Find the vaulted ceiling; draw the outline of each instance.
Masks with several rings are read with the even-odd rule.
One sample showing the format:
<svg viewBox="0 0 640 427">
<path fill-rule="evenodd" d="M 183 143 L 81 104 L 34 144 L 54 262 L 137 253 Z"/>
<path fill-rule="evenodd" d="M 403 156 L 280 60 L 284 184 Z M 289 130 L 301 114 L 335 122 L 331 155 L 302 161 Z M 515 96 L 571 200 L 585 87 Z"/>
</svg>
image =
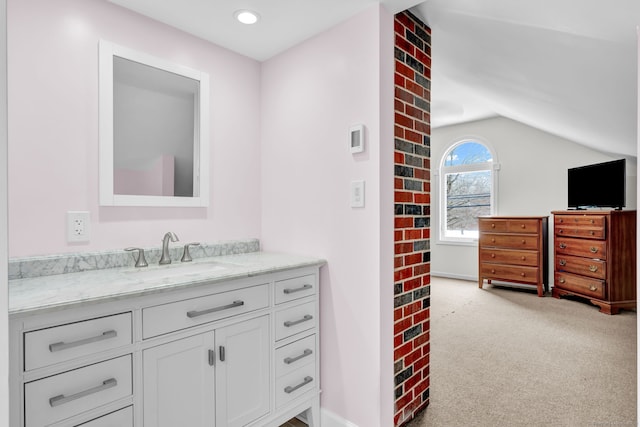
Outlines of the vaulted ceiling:
<svg viewBox="0 0 640 427">
<path fill-rule="evenodd" d="M 393 14 L 409 8 L 432 28 L 432 127 L 445 126 L 500 115 L 605 152 L 633 157 L 637 156 L 637 28 L 640 24 L 640 0 L 634 0 L 404 0 L 381 0 Z M 343 21 L 369 7 L 379 0 L 109 0 L 115 3 L 257 60 L 263 61 Z M 233 12 L 241 8 L 253 9 L 261 15 L 261 21 L 253 26 L 245 26 L 234 21 Z"/>
</svg>

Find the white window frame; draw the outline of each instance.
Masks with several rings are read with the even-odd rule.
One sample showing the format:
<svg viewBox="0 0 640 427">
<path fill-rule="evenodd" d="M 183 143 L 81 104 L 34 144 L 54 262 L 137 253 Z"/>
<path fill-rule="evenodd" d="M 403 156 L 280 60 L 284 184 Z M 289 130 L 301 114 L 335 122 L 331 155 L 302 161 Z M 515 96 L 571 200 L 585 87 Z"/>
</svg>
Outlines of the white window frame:
<svg viewBox="0 0 640 427">
<path fill-rule="evenodd" d="M 482 138 L 476 137 L 467 137 L 456 140 L 448 146 L 441 157 L 438 169 L 435 175 L 438 187 L 439 193 L 438 201 L 440 206 L 439 211 L 439 224 L 438 241 L 442 243 L 451 244 L 467 245 L 471 246 L 477 244 L 478 237 L 461 237 L 447 236 L 446 233 L 447 214 L 446 209 L 446 180 L 443 178 L 449 173 L 453 173 L 483 171 L 489 170 L 491 173 L 491 179 L 492 185 L 490 197 L 490 215 L 497 215 L 498 197 L 498 173 L 500 169 L 500 165 L 497 159 L 497 155 L 491 144 Z M 448 166 L 444 165 L 449 154 L 459 146 L 466 143 L 477 143 L 482 145 L 491 153 L 493 161 L 488 162 L 474 163 L 466 165 Z"/>
</svg>

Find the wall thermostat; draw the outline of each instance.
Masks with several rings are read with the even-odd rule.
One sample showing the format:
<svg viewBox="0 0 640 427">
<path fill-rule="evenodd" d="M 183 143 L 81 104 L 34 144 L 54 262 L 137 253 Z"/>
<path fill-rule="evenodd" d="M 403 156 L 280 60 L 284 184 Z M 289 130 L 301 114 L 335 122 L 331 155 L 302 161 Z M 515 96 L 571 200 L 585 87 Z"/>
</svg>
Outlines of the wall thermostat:
<svg viewBox="0 0 640 427">
<path fill-rule="evenodd" d="M 364 126 L 361 124 L 351 126 L 350 131 L 350 149 L 351 153 L 359 153 L 364 151 Z"/>
</svg>

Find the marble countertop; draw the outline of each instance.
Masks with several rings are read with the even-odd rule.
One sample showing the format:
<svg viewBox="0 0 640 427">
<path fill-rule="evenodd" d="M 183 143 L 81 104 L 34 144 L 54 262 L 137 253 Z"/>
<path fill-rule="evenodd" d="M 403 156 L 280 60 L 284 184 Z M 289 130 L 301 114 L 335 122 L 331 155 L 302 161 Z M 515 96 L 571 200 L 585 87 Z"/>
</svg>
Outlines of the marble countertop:
<svg viewBox="0 0 640 427">
<path fill-rule="evenodd" d="M 142 268 L 125 267 L 9 280 L 9 314 L 13 315 L 45 310 L 55 310 L 82 304 L 108 301 L 169 291 L 177 288 L 224 281 L 302 267 L 319 266 L 326 262 L 322 259 L 288 254 L 264 252 L 252 252 L 248 253 L 196 259 L 189 263 L 175 263 L 163 266 L 152 265 Z"/>
</svg>

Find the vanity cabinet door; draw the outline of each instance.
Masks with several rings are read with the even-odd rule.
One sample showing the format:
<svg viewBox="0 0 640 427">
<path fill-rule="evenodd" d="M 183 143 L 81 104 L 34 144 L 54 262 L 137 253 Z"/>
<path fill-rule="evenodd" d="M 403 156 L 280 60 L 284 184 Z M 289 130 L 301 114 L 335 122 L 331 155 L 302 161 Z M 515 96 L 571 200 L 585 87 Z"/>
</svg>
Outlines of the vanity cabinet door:
<svg viewBox="0 0 640 427">
<path fill-rule="evenodd" d="M 263 416 L 268 414 L 270 405 L 270 357 L 269 316 L 263 316 L 258 318 L 235 324 L 215 330 L 215 335 L 217 356 L 216 365 L 216 426 L 233 427 L 243 426 Z"/>
<path fill-rule="evenodd" d="M 198 427 L 214 427 L 215 412 L 214 407 L 214 387 L 215 375 L 213 363 L 214 333 L 209 332 L 175 341 L 148 349 L 143 351 L 143 379 L 144 427 L 172 427 L 181 426 Z"/>
</svg>

